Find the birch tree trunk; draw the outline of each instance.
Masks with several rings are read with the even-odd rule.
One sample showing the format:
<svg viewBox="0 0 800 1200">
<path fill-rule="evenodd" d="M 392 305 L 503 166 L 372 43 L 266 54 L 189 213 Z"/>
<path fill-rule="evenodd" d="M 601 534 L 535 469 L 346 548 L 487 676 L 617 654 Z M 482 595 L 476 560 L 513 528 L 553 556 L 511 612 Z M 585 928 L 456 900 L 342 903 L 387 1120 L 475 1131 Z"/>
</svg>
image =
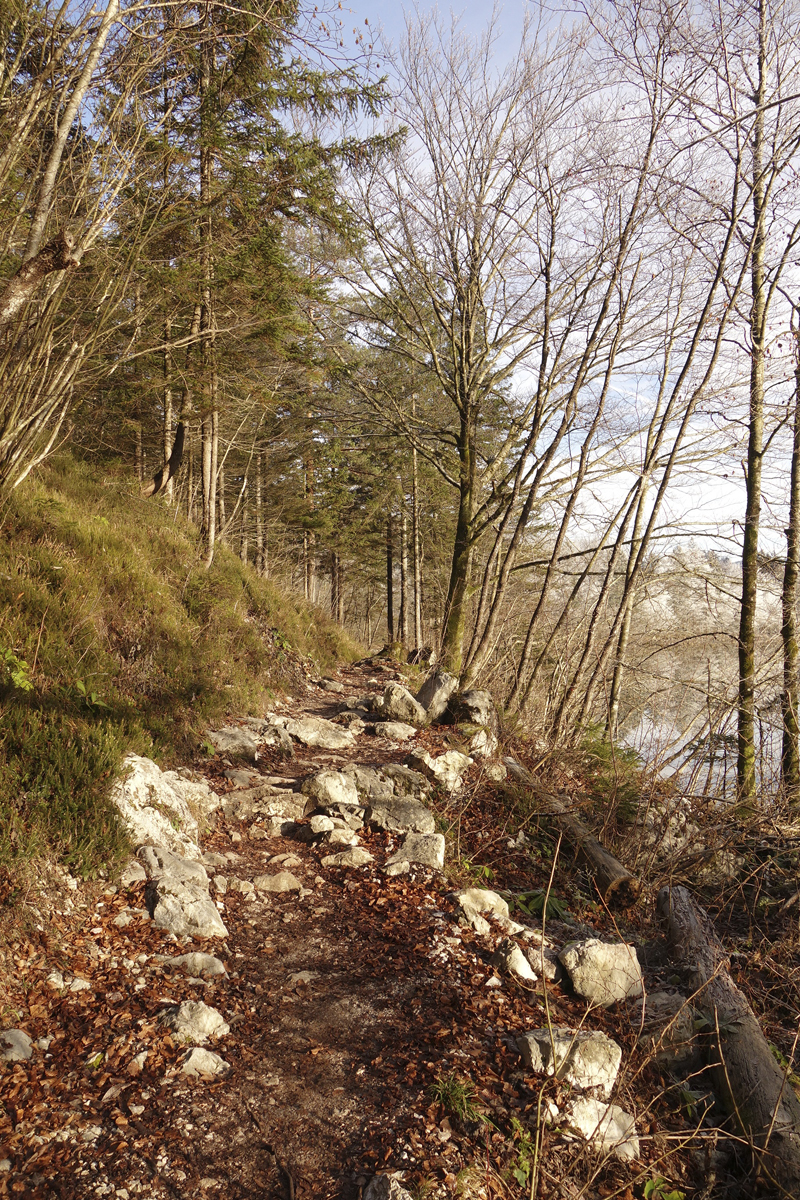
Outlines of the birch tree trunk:
<svg viewBox="0 0 800 1200">
<path fill-rule="evenodd" d="M 794 315 L 797 325 L 795 332 L 795 380 L 792 453 L 791 457 L 788 525 L 786 529 L 787 548 L 782 589 L 782 622 L 781 631 L 783 651 L 781 781 L 786 796 L 795 804 L 800 800 L 800 715 L 798 711 L 798 667 L 800 663 L 797 628 L 798 577 L 800 562 L 800 310 L 795 308 Z"/>
</svg>

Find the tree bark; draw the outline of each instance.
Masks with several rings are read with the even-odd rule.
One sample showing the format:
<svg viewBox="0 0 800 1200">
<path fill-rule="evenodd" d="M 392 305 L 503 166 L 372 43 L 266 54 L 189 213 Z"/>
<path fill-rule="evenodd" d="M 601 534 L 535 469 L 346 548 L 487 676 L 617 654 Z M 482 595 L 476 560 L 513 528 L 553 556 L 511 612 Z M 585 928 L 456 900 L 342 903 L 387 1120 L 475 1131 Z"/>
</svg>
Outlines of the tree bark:
<svg viewBox="0 0 800 1200">
<path fill-rule="evenodd" d="M 674 952 L 693 973 L 697 993 L 691 1000 L 707 1017 L 712 1033 L 716 1062 L 712 1065 L 716 1088 L 736 1123 L 753 1148 L 756 1172 L 780 1191 L 769 1193 L 793 1200 L 800 1194 L 800 1104 L 787 1079 L 787 1072 L 777 1063 L 750 1005 L 728 973 L 729 961 L 706 913 L 694 903 L 689 892 L 681 886 L 661 889 L 657 898 L 657 908 Z"/>
<path fill-rule="evenodd" d="M 415 446 L 412 450 L 412 544 L 414 583 L 414 644 L 417 649 L 421 648 L 423 643 L 422 624 L 422 573 L 419 518 L 418 472 L 417 452 Z M 415 400 L 412 398 L 412 412 L 415 416 Z"/>
<path fill-rule="evenodd" d="M 403 501 L 400 520 L 400 609 L 398 627 L 398 639 L 404 647 L 408 645 L 408 598 L 409 594 L 408 565 L 408 544 L 407 516 L 404 501 Z"/>
<path fill-rule="evenodd" d="M 386 578 L 387 600 L 387 639 L 390 646 L 394 641 L 395 634 L 394 611 L 394 600 L 393 577 L 394 573 L 393 552 L 394 533 L 393 528 L 393 518 L 391 513 L 387 516 L 386 527 Z"/>
<path fill-rule="evenodd" d="M 755 742 L 755 628 L 757 599 L 758 543 L 760 519 L 764 423 L 765 328 L 767 301 L 767 284 L 765 278 L 765 190 L 763 174 L 764 128 L 764 81 L 766 65 L 766 17 L 764 0 L 758 0 L 759 22 L 758 81 L 754 96 L 755 117 L 752 148 L 753 180 L 752 210 L 753 214 L 753 242 L 751 266 L 751 310 L 749 323 L 751 342 L 750 399 L 746 476 L 746 501 L 742 557 L 742 588 L 739 629 L 739 674 L 737 720 L 737 790 L 739 799 L 749 804 L 755 801 L 757 786 Z"/>
<path fill-rule="evenodd" d="M 256 536 L 256 549 L 255 566 L 258 575 L 264 577 L 266 565 L 265 537 L 263 505 L 263 452 L 259 450 L 256 467 L 255 504 Z"/>
<path fill-rule="evenodd" d="M 61 231 L 55 238 L 39 251 L 35 257 L 27 260 L 11 278 L 0 296 L 0 331 L 12 323 L 27 303 L 42 280 L 53 272 L 66 270 L 78 265 L 76 259 L 71 256 L 75 241 L 65 232 Z"/>
<path fill-rule="evenodd" d="M 583 823 L 568 809 L 564 799 L 545 791 L 528 771 L 514 760 L 507 757 L 504 762 L 511 775 L 530 789 L 542 804 L 545 812 L 552 817 L 568 842 L 585 860 L 603 901 L 610 906 L 626 908 L 632 906 L 637 900 L 641 891 L 641 882 L 626 869 L 594 836 Z"/>
<path fill-rule="evenodd" d="M 784 793 L 795 804 L 800 798 L 800 721 L 798 711 L 798 665 L 800 661 L 797 630 L 798 575 L 800 564 L 800 311 L 796 307 L 794 316 L 799 322 L 795 334 L 795 378 L 793 440 L 790 475 L 789 517 L 786 532 L 787 548 L 782 589 L 782 616 L 783 672 L 781 777 Z"/>
</svg>

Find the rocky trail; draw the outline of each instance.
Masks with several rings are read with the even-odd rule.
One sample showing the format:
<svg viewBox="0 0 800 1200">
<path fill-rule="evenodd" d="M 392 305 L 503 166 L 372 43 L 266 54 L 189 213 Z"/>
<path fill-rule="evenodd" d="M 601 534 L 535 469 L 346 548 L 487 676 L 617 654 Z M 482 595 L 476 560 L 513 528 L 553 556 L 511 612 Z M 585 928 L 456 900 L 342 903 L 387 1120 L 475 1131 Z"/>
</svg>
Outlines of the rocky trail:
<svg viewBox="0 0 800 1200">
<path fill-rule="evenodd" d="M 698 1067 L 691 1011 L 658 949 L 646 944 L 645 917 L 639 909 L 622 933 L 603 906 L 589 903 L 579 922 L 511 912 L 500 893 L 525 895 L 548 882 L 552 861 L 535 854 L 521 824 L 536 821 L 499 796 L 505 769 L 497 759 L 492 714 L 438 682 L 414 702 L 397 665 L 373 659 L 310 687 L 303 699 L 213 732 L 205 776 L 166 772 L 133 755 L 115 797 L 141 848 L 118 885 L 86 888 L 66 878 L 35 911 L 24 941 L 3 947 L 7 984 L 0 1037 L 0 1195 L 42 1198 L 100 1197 L 199 1200 L 468 1197 L 641 1197 L 646 1182 L 667 1176 L 689 1192 L 728 1161 L 703 1119 L 702 1089 L 677 1102 L 662 1067 L 684 1080 Z M 581 876 L 565 847 L 556 869 Z"/>
</svg>

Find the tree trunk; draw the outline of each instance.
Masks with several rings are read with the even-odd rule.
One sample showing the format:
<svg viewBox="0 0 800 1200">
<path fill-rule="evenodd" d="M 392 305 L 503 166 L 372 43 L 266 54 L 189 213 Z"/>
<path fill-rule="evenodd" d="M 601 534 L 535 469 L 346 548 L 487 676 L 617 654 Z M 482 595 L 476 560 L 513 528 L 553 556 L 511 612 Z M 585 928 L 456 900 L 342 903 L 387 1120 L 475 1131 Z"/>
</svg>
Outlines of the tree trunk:
<svg viewBox="0 0 800 1200">
<path fill-rule="evenodd" d="M 441 656 L 443 669 L 457 677 L 461 674 L 466 623 L 468 591 L 472 560 L 471 526 L 472 522 L 472 491 L 464 491 L 460 499 L 453 555 L 445 611 Z"/>
<path fill-rule="evenodd" d="M 163 446 L 164 464 L 170 464 L 174 442 L 172 429 L 173 417 L 173 395 L 172 391 L 173 369 L 173 364 L 171 344 L 171 318 L 166 316 L 164 325 L 163 394 L 164 421 L 163 428 Z M 174 488 L 171 474 L 162 486 L 165 491 L 168 502 L 172 503 Z"/>
<path fill-rule="evenodd" d="M 393 578 L 394 574 L 393 553 L 393 542 L 394 538 L 393 525 L 393 517 L 389 513 L 386 524 L 386 578 L 387 600 L 387 639 L 390 646 L 394 641 L 395 635 Z"/>
<path fill-rule="evenodd" d="M 800 800 L 800 721 L 798 713 L 798 666 L 800 660 L 797 631 L 798 570 L 800 562 L 800 310 L 794 309 L 799 328 L 795 331 L 795 380 L 793 437 L 790 476 L 789 516 L 786 534 L 787 548 L 782 590 L 782 623 L 781 632 L 783 648 L 782 737 L 781 762 L 781 777 L 784 793 L 794 804 Z"/>
<path fill-rule="evenodd" d="M 224 531 L 226 523 L 225 481 L 225 476 L 224 467 L 220 467 L 217 474 L 217 507 L 218 521 L 217 523 L 218 537 L 222 535 Z"/>
<path fill-rule="evenodd" d="M 412 544 L 414 583 L 414 644 L 417 649 L 421 648 L 423 643 L 422 620 L 422 572 L 419 519 L 418 471 L 416 447 L 412 451 Z"/>
<path fill-rule="evenodd" d="M 507 757 L 504 762 L 512 776 L 532 790 L 543 806 L 546 813 L 552 817 L 568 842 L 585 860 L 603 900 L 607 905 L 626 908 L 633 905 L 641 893 L 641 882 L 634 876 L 609 852 L 602 845 L 579 819 L 570 812 L 564 799 L 544 791 L 529 772 L 514 760 Z"/>
<path fill-rule="evenodd" d="M 693 987 L 698 989 L 691 1002 L 707 1016 L 714 1045 L 715 1089 L 754 1150 L 756 1172 L 781 1191 L 769 1193 L 793 1200 L 800 1194 L 800 1104 L 787 1078 L 788 1072 L 777 1063 L 749 1003 L 728 974 L 728 959 L 705 912 L 693 903 L 690 893 L 680 886 L 662 889 L 657 896 L 657 908 L 674 952 L 694 975 Z"/>
<path fill-rule="evenodd" d="M 53 240 L 40 250 L 35 257 L 26 261 L 7 283 L 0 297 L 0 330 L 11 324 L 27 303 L 42 280 L 53 272 L 66 270 L 77 265 L 77 261 L 72 257 L 73 239 L 62 230 Z"/>
<path fill-rule="evenodd" d="M 245 492 L 242 504 L 242 510 L 240 530 L 240 542 L 239 553 L 240 561 L 246 566 L 248 562 L 248 510 L 247 493 Z"/>
<path fill-rule="evenodd" d="M 408 642 L 408 598 L 409 594 L 408 579 L 408 544 L 407 516 L 404 501 L 401 508 L 400 527 L 400 609 L 398 625 L 398 639 L 405 648 Z"/>
<path fill-rule="evenodd" d="M 263 505 L 263 451 L 259 451 L 256 467 L 255 506 L 256 534 L 256 549 L 255 566 L 257 574 L 264 577 L 266 568 L 266 552 Z"/>
<path fill-rule="evenodd" d="M 767 291 L 765 276 L 765 191 L 763 175 L 764 123 L 763 107 L 766 60 L 766 17 L 764 0 L 759 0 L 758 84 L 754 96 L 755 117 L 752 148 L 753 176 L 753 242 L 751 268 L 752 303 L 749 324 L 751 343 L 750 400 L 746 477 L 746 502 L 742 557 L 742 590 L 739 629 L 739 677 L 737 719 L 737 788 L 739 799 L 749 804 L 755 801 L 757 786 L 755 743 L 755 629 L 757 598 L 758 544 L 760 517 L 763 444 L 765 346 Z"/>
</svg>

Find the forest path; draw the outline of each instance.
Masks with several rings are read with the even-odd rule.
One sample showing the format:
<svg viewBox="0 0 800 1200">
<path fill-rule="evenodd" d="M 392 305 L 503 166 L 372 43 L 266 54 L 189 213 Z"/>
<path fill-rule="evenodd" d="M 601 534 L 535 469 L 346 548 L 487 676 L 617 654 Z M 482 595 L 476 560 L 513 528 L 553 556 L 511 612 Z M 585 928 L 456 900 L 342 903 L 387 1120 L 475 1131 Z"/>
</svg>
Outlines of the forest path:
<svg viewBox="0 0 800 1200">
<path fill-rule="evenodd" d="M 412 864 L 410 872 L 388 877 L 382 867 L 405 835 L 361 828 L 357 839 L 374 857 L 367 865 L 348 869 L 321 861 L 342 846 L 269 836 L 259 819 L 237 820 L 226 803 L 202 844 L 205 857 L 228 879 L 225 891 L 213 888 L 229 937 L 195 942 L 160 930 L 144 911 L 144 883 L 101 891 L 69 913 L 45 918 L 12 952 L 21 985 L 6 1004 L 7 1019 L 45 1040 L 29 1061 L 7 1064 L 2 1084 L 8 1156 L 0 1169 L 0 1194 L 46 1200 L 104 1197 L 120 1200 L 358 1200 L 374 1174 L 395 1171 L 415 1200 L 503 1200 L 529 1194 L 541 1082 L 522 1066 L 516 1035 L 546 1024 L 544 981 L 528 987 L 496 976 L 491 960 L 503 931 L 482 934 L 456 920 L 454 883 L 487 883 L 517 892 L 547 884 L 551 863 L 509 835 L 530 819 L 474 766 L 462 792 L 435 792 L 431 806 L 452 854 L 444 872 Z M 362 732 L 347 751 L 320 750 L 297 745 L 289 762 L 268 749 L 257 772 L 299 793 L 302 781 L 324 768 L 399 763 L 414 745 L 438 754 L 453 741 L 449 728 L 437 726 L 402 744 Z M 590 1198 L 615 1194 L 633 1199 L 629 1181 L 649 1177 L 647 1165 L 596 1160 L 583 1142 L 551 1136 L 537 1166 L 546 1195 Z M 220 1012 L 231 1031 L 209 1045 L 230 1067 L 224 1076 L 189 1078 L 180 1071 L 187 1047 L 160 1020 L 166 1009 L 199 1000 Z M 399 666 L 372 660 L 339 672 L 340 695 L 311 684 L 304 697 L 275 707 L 286 717 L 333 717 L 360 694 L 382 695 L 387 683 L 402 677 Z M 635 1110 L 651 1106 L 656 1076 L 641 1073 L 635 1054 L 638 1019 L 631 1008 L 592 1009 L 587 1027 L 607 1033 L 623 1048 L 626 1065 L 614 1094 Z M 596 904 L 581 921 L 547 922 L 557 941 L 594 934 L 615 942 L 621 933 Z M 584 1028 L 588 1008 L 570 989 L 546 985 L 552 1024 Z M 170 968 L 168 959 L 196 949 L 221 957 L 227 973 L 199 979 Z M 229 776 L 231 765 L 219 754 L 206 765 L 208 781 L 227 800 L 242 794 Z M 302 889 L 267 894 L 251 881 L 287 869 Z M 468 1081 L 469 1102 L 460 1116 L 444 1093 L 457 1081 Z M 644 1160 L 662 1161 L 667 1142 L 655 1137 L 643 1141 Z M 648 971 L 648 989 L 664 984 L 658 970 Z M 567 862 L 571 884 L 587 884 Z"/>
</svg>

